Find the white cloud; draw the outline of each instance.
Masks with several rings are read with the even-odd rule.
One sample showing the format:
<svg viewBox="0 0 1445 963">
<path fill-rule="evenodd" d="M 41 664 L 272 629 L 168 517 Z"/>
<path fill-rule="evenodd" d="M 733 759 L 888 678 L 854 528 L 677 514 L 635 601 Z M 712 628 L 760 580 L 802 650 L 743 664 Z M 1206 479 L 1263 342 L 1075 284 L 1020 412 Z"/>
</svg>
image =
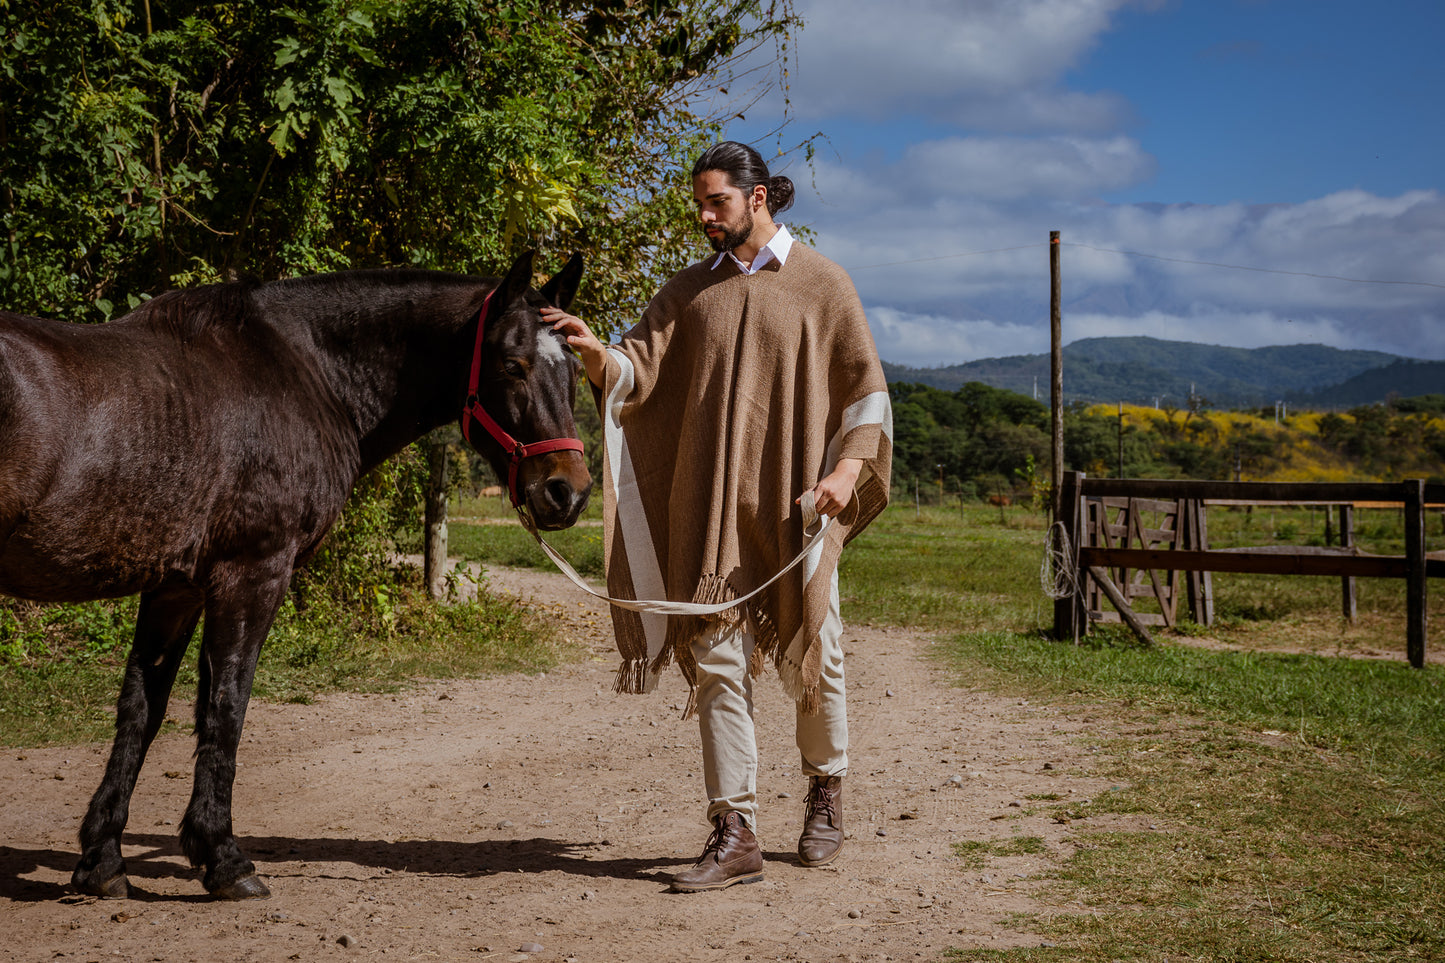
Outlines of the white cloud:
<svg viewBox="0 0 1445 963">
<path fill-rule="evenodd" d="M 1274 310 L 1334 314 L 1404 310 L 1431 311 L 1438 317 L 1445 306 L 1445 288 L 1423 284 L 1362 284 L 1357 281 L 1445 282 L 1445 197 L 1434 191 L 1412 191 L 1385 198 L 1353 189 L 1297 204 L 1254 207 L 1238 204 L 1220 206 L 1186 205 L 1157 209 L 1134 206 L 1113 206 L 1077 223 L 1080 241 L 1179 260 L 1135 262 L 1135 277 L 1150 275 L 1167 283 L 1178 300 L 1271 306 Z M 1231 265 L 1252 270 L 1230 270 L 1189 261 Z"/>
<path fill-rule="evenodd" d="M 790 170 L 800 190 L 792 217 L 814 229 L 816 247 L 849 270 L 869 311 L 883 358 L 905 364 L 944 365 L 987 356 L 1047 351 L 1048 231 L 1062 231 L 1066 338 L 1119 334 L 1248 346 L 1307 342 L 1382 350 L 1419 358 L 1445 357 L 1445 194 L 1419 189 L 1388 197 L 1353 188 L 1292 204 L 1120 204 L 1106 198 L 1152 179 L 1158 161 L 1127 126 L 1129 106 L 1110 93 L 1068 89 L 1065 73 L 1082 62 L 1126 6 L 1159 6 L 1146 0 L 899 0 L 885 7 L 869 0 L 797 0 L 806 26 L 797 39 L 791 91 L 793 114 L 809 129 L 871 118 L 887 121 L 887 139 L 845 158 L 819 153 L 812 171 Z M 907 117 L 926 119 L 931 139 L 905 144 L 896 139 Z M 1362 284 L 1338 278 L 1430 284 Z"/>
<path fill-rule="evenodd" d="M 1046 324 L 1042 330 L 1019 325 L 1002 324 L 985 320 L 962 320 L 944 316 L 912 313 L 881 306 L 867 306 L 866 311 L 880 357 L 892 363 L 923 368 L 943 366 L 981 358 L 1049 352 L 1049 331 Z"/>
<path fill-rule="evenodd" d="M 1057 78 L 1087 52 L 1125 0 L 897 0 L 884 6 L 873 0 L 805 0 L 797 7 L 806 25 L 797 39 L 792 99 L 799 116 L 808 119 L 847 112 L 882 119 L 904 106 L 916 113 L 999 130 L 1057 129 L 1096 130 L 1114 128 L 1128 112 L 1127 104 L 1114 94 L 1071 91 L 1057 87 Z"/>
<path fill-rule="evenodd" d="M 1269 311 L 1233 312 L 1201 304 L 1196 310 L 1183 315 L 1152 311 L 1128 317 L 1088 313 L 1067 314 L 1065 339 L 1066 343 L 1087 338 L 1143 336 L 1164 340 L 1252 348 L 1286 344 L 1326 344 L 1348 348 L 1368 348 L 1367 344 L 1353 342 L 1351 335 L 1338 320 L 1326 318 L 1297 321 L 1279 316 Z"/>
<path fill-rule="evenodd" d="M 1383 350 L 1415 357 L 1445 358 L 1445 325 L 1425 324 L 1416 329 L 1423 337 L 1410 346 L 1382 344 L 1376 333 L 1336 317 L 1323 316 L 1292 318 L 1270 310 L 1240 311 L 1200 303 L 1181 313 L 1150 311 L 1129 315 L 1087 311 L 1064 311 L 1061 329 L 1065 345 L 1088 338 L 1141 336 L 1164 340 L 1252 348 L 1276 345 L 1322 344 L 1345 349 Z M 941 367 L 987 358 L 1050 352 L 1049 326 L 1046 315 L 1033 323 L 1013 323 L 903 311 L 892 307 L 869 305 L 866 310 L 880 356 L 888 362 L 919 368 Z"/>
<path fill-rule="evenodd" d="M 949 194 L 987 198 L 994 201 L 1054 197 L 1076 198 L 1116 190 L 1136 183 L 1153 174 L 1154 162 L 1131 137 L 1116 136 L 1105 138 L 1061 137 L 961 137 L 923 142 L 910 147 L 895 168 L 908 173 L 905 182 L 911 193 L 937 197 Z"/>
<path fill-rule="evenodd" d="M 974 148 L 955 143 L 921 145 L 894 164 L 865 171 L 820 166 L 818 188 L 825 201 L 839 184 L 849 202 L 825 206 L 803 192 L 797 216 L 815 229 L 817 248 L 850 270 L 865 303 L 894 310 L 879 340 L 940 365 L 983 357 L 976 347 L 1010 341 L 1020 325 L 1037 325 L 1048 315 L 1047 231 L 1061 230 L 1065 306 L 1073 322 L 1094 334 L 1147 334 L 1154 337 L 1246 346 L 1308 342 L 1376 349 L 1418 358 L 1445 358 L 1445 198 L 1438 191 L 1412 191 L 1388 198 L 1353 189 L 1292 205 L 1124 205 L 1030 193 L 1021 187 L 1053 165 L 1052 145 L 988 141 Z M 947 176 L 950 161 L 992 171 L 975 178 Z M 979 183 L 1004 184 L 995 198 L 981 196 Z M 1082 192 L 1093 174 L 1078 173 L 1074 182 Z"/>
</svg>

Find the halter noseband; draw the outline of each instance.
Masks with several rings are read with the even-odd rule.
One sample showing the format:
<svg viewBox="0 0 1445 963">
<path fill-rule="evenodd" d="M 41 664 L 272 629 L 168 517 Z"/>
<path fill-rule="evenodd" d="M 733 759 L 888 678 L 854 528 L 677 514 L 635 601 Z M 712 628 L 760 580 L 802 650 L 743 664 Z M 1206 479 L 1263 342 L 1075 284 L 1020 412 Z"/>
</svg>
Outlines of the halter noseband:
<svg viewBox="0 0 1445 963">
<path fill-rule="evenodd" d="M 582 442 L 575 438 L 558 438 L 526 444 L 520 443 L 504 430 L 486 411 L 478 397 L 486 316 L 495 288 L 485 298 L 479 314 L 467 396 L 461 419 L 461 427 L 464 437 L 473 448 L 477 447 L 470 437 L 470 422 L 474 418 L 504 450 L 510 453 L 510 463 L 508 473 L 508 488 L 512 506 L 520 512 L 523 508 L 517 487 L 518 469 L 523 459 L 556 451 L 573 450 L 580 452 L 584 450 Z"/>
</svg>

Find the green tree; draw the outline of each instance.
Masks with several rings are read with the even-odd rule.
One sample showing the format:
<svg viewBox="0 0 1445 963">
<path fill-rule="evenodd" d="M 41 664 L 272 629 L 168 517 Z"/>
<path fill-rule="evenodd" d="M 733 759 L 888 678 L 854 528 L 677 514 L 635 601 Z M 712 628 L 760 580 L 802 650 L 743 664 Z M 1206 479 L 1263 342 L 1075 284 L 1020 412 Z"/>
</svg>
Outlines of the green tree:
<svg viewBox="0 0 1445 963">
<path fill-rule="evenodd" d="M 717 131 L 702 93 L 734 59 L 760 44 L 783 43 L 796 22 L 789 5 L 748 0 L 292 0 L 288 3 L 125 0 L 59 0 L 47 5 L 1 3 L 0 190 L 0 299 L 8 308 L 77 320 L 100 320 L 166 288 L 245 272 L 263 279 L 342 268 L 403 265 L 492 274 L 522 247 L 585 252 L 590 263 L 587 303 L 633 316 L 658 283 L 698 249 L 678 189 L 689 154 Z"/>
</svg>

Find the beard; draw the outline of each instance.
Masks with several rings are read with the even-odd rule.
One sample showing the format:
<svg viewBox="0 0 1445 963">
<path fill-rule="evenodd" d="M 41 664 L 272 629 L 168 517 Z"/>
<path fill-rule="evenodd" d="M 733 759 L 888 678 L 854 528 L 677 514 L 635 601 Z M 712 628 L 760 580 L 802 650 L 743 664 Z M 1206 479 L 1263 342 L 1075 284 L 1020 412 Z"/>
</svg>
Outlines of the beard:
<svg viewBox="0 0 1445 963">
<path fill-rule="evenodd" d="M 714 251 L 719 252 L 732 251 L 747 241 L 753 230 L 753 223 L 746 221 L 733 224 L 717 224 L 711 225 L 714 229 L 722 231 L 720 236 L 706 235 Z"/>
</svg>

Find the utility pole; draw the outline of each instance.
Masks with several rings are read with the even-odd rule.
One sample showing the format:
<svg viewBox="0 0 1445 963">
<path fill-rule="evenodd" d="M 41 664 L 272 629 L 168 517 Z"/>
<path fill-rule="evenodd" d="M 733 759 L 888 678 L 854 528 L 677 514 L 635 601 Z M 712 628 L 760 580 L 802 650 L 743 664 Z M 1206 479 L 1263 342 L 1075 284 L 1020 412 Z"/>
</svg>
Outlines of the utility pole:
<svg viewBox="0 0 1445 963">
<path fill-rule="evenodd" d="M 1051 231 L 1049 248 L 1051 283 L 1051 306 L 1050 313 L 1051 335 L 1051 403 L 1052 425 L 1051 519 L 1055 521 L 1061 518 L 1063 474 L 1063 415 L 1061 307 L 1060 231 Z"/>
<path fill-rule="evenodd" d="M 1118 403 L 1117 455 L 1118 465 L 1118 477 L 1122 479 L 1124 476 L 1124 465 L 1122 437 L 1124 420 L 1124 415 L 1122 399 Z"/>
</svg>

